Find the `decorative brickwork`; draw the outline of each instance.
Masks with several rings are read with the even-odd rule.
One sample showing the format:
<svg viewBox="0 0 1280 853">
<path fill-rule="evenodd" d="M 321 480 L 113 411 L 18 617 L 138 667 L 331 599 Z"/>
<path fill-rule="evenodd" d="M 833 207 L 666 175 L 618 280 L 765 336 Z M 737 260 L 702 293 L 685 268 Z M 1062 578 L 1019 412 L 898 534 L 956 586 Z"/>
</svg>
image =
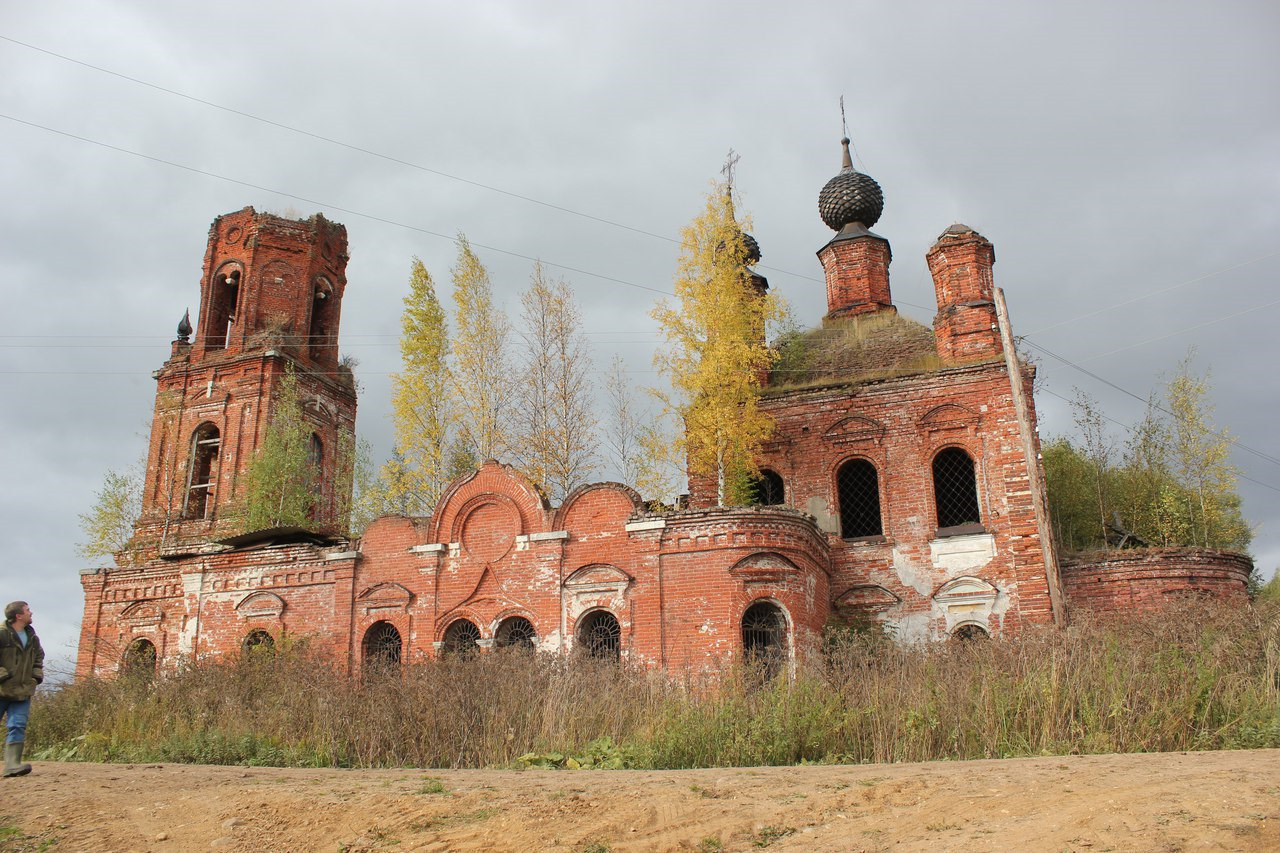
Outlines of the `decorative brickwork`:
<svg viewBox="0 0 1280 853">
<path fill-rule="evenodd" d="M 1015 633 L 1063 617 L 1059 586 L 1072 606 L 1111 613 L 1155 605 L 1171 592 L 1193 591 L 1239 601 L 1251 566 L 1239 555 L 1197 551 L 1126 552 L 1067 566 L 1062 585 L 1038 531 L 1047 528 L 1029 475 L 1039 463 L 1031 404 L 1021 425 L 1012 389 L 1030 398 L 1033 370 L 1003 356 L 994 308 L 991 243 L 964 226 L 951 226 L 927 254 L 939 301 L 934 333 L 896 315 L 889 295 L 889 245 L 850 216 L 878 217 L 879 185 L 850 169 L 840 181 L 860 191 L 831 209 L 840 234 L 819 253 L 827 275 L 829 332 L 839 323 L 867 324 L 841 354 L 786 384 L 768 385 L 761 405 L 777 426 L 759 456 L 772 506 L 717 508 L 714 482 L 691 477 L 688 510 L 653 515 L 633 489 L 617 482 L 582 486 L 553 508 L 522 474 L 493 460 L 451 484 L 429 518 L 382 517 L 354 543 L 318 531 L 276 530 L 230 538 L 224 518 L 247 462 L 262 440 L 274 390 L 287 367 L 298 375 L 329 487 L 345 460 L 337 436 L 353 429 L 356 403 L 351 375 L 337 363 L 337 332 L 346 256 L 345 229 L 320 217 L 296 222 L 245 210 L 215 220 L 206 254 L 195 343 L 179 339 L 160 371 L 143 510 L 133 545 L 113 567 L 82 572 L 85 604 L 77 671 L 82 676 L 236 651 L 297 634 L 329 649 L 353 671 L 519 641 L 549 653 L 605 655 L 668 671 L 712 671 L 748 657 L 777 669 L 814 650 L 833 616 L 885 621 L 902 641 Z"/>
</svg>

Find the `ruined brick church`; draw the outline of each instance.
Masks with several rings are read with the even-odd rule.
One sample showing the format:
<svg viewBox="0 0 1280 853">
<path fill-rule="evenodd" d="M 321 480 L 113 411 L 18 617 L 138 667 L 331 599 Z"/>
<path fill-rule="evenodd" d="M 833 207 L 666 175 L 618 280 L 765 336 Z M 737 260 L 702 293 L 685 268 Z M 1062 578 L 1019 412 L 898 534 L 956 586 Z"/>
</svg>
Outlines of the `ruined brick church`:
<svg viewBox="0 0 1280 853">
<path fill-rule="evenodd" d="M 1052 546 L 1039 459 L 1031 371 L 1013 352 L 1001 293 L 993 286 L 994 249 L 986 238 L 962 224 L 948 227 L 927 252 L 938 308 L 931 330 L 897 314 L 890 295 L 890 243 L 873 231 L 884 201 L 877 182 L 852 168 L 846 139 L 843 167 L 821 190 L 818 211 L 835 234 L 819 251 L 829 308 L 819 327 L 791 341 L 765 387 L 762 405 L 777 427 L 760 454 L 759 506 L 716 508 L 714 485 L 692 477 L 687 507 L 652 513 L 634 489 L 614 482 L 581 486 L 554 508 L 522 474 L 493 460 L 449 485 L 429 518 L 379 518 L 354 542 L 324 530 L 342 498 L 334 493 L 355 426 L 357 389 L 337 350 L 348 247 L 345 228 L 318 215 L 300 222 L 246 209 L 217 218 L 210 229 L 195 330 L 185 318 L 160 370 L 140 517 L 132 545 L 109 567 L 82 571 L 85 602 L 76 674 L 86 676 L 275 644 L 286 634 L 311 638 L 356 672 L 370 661 L 414 662 L 458 650 L 520 645 L 558 654 L 586 652 L 668 670 L 719 668 L 755 654 L 793 661 L 818 645 L 824 625 L 848 617 L 884 622 L 902 641 L 1015 634 L 1030 625 L 1064 623 L 1071 607 L 1122 611 L 1183 590 L 1242 600 L 1250 565 L 1247 558 L 1218 552 L 1113 553 L 1109 559 L 1060 566 Z M 251 456 L 262 445 L 276 390 L 288 370 L 298 379 L 321 496 L 317 530 L 239 531 L 228 514 Z"/>
</svg>

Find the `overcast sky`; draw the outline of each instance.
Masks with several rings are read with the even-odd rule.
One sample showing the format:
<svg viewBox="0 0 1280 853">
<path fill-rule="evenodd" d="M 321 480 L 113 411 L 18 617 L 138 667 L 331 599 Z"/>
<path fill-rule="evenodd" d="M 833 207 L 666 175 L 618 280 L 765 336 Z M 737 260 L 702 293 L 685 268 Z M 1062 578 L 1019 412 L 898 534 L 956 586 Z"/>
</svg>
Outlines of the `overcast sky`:
<svg viewBox="0 0 1280 853">
<path fill-rule="evenodd" d="M 1197 370 L 1212 370 L 1216 419 L 1249 448 L 1276 457 L 1280 236 L 1280 6 L 1273 2 L 882 3 L 286 2 L 227 0 L 217 3 L 3 1 L 0 24 L 0 508 L 8 547 L 0 568 L 0 599 L 29 599 L 53 669 L 70 670 L 82 611 L 77 515 L 87 510 L 107 468 L 128 468 L 144 453 L 158 368 L 185 308 L 197 308 L 201 263 L 211 220 L 245 206 L 302 217 L 318 211 L 347 226 L 351 246 L 340 348 L 359 360 L 359 431 L 383 457 L 390 448 L 388 373 L 396 369 L 398 322 L 411 256 L 421 256 L 447 297 L 454 233 L 465 232 L 492 273 L 498 297 L 514 315 L 534 257 L 574 285 L 599 365 L 621 354 L 637 387 L 656 382 L 649 363 L 658 339 L 648 313 L 658 292 L 669 290 L 679 228 L 695 216 L 730 147 L 741 155 L 736 180 L 764 255 L 762 271 L 808 326 L 826 310 L 818 250 L 831 236 L 816 213 L 817 191 L 840 167 L 838 98 L 844 95 L 859 167 L 884 187 L 886 210 L 875 230 L 893 243 L 892 292 L 901 312 L 929 324 L 936 305 L 922 254 L 944 228 L 961 220 L 991 239 L 1016 334 L 1142 398 L 1195 346 Z M 1138 399 L 1042 354 L 1041 433 L 1071 433 L 1068 399 L 1079 386 L 1121 425 L 1141 417 Z M 1238 449 L 1245 517 L 1257 527 L 1253 552 L 1268 577 L 1280 562 L 1280 464 Z"/>
</svg>

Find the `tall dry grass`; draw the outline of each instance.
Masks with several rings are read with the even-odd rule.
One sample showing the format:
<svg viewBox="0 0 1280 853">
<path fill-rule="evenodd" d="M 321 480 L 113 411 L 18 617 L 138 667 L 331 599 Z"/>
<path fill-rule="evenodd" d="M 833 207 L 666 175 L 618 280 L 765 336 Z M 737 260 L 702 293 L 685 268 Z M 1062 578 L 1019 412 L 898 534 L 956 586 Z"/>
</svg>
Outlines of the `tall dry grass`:
<svg viewBox="0 0 1280 853">
<path fill-rule="evenodd" d="M 1240 610 L 1188 602 L 1157 615 L 1024 633 L 1018 640 L 902 646 L 876 635 L 845 635 L 787 677 L 763 679 L 758 672 L 730 671 L 713 682 L 525 653 L 494 653 L 444 660 L 353 681 L 305 643 L 243 658 L 201 662 L 149 681 L 130 679 L 79 682 L 38 698 L 28 736 L 36 757 L 120 761 L 175 761 L 285 765 L 466 767 L 513 766 L 522 755 L 584 757 L 618 766 L 665 768 L 830 762 L 885 762 L 1081 753 L 1280 747 L 1280 604 Z"/>
</svg>

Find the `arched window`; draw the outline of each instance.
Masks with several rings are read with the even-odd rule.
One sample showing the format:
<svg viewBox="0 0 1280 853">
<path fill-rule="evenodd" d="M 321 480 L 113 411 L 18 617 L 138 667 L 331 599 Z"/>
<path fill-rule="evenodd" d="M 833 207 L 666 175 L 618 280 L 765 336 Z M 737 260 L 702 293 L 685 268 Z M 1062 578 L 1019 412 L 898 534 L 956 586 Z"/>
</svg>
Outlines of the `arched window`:
<svg viewBox="0 0 1280 853">
<path fill-rule="evenodd" d="M 850 459 L 837 470 L 837 488 L 841 526 L 841 536 L 846 539 L 879 535 L 883 534 L 877 471 L 872 463 L 864 459 Z"/>
<path fill-rule="evenodd" d="M 981 524 L 974 462 L 967 452 L 960 448 L 952 447 L 943 450 L 935 456 L 932 467 L 939 533 L 949 528 L 976 528 Z M 964 530 L 952 530 L 951 532 L 967 532 Z"/>
<path fill-rule="evenodd" d="M 466 619 L 458 619 L 449 625 L 444 634 L 442 652 L 446 654 L 468 655 L 475 652 L 478 648 L 478 642 L 481 637 L 481 632 L 475 624 Z"/>
<path fill-rule="evenodd" d="M 615 661 L 620 659 L 621 641 L 620 625 L 613 614 L 605 610 L 593 610 L 580 620 L 576 634 L 577 647 L 589 657 Z"/>
<path fill-rule="evenodd" d="M 262 653 L 272 653 L 275 649 L 274 640 L 269 632 L 263 629 L 254 629 L 244 639 L 241 646 L 246 654 Z"/>
<path fill-rule="evenodd" d="M 773 505 L 782 505 L 785 501 L 784 484 L 780 475 L 773 470 L 761 468 L 758 478 L 753 479 L 751 484 L 753 504 L 766 506 Z"/>
<path fill-rule="evenodd" d="M 128 677 L 143 678 L 149 679 L 154 676 L 157 663 L 157 651 L 155 645 L 147 639 L 140 638 L 133 641 L 127 648 L 121 662 L 120 669 L 121 674 Z"/>
<path fill-rule="evenodd" d="M 402 642 L 400 633 L 390 622 L 380 621 L 373 624 L 366 632 L 362 644 L 363 660 L 365 668 L 389 668 L 398 667 L 402 658 Z"/>
<path fill-rule="evenodd" d="M 337 310 L 332 285 L 325 277 L 319 276 L 315 282 L 308 336 L 308 351 L 311 358 L 317 360 L 332 349 L 334 329 L 337 325 L 334 320 Z"/>
<path fill-rule="evenodd" d="M 220 272 L 215 275 L 210 295 L 208 320 L 205 326 L 205 346 L 210 349 L 218 349 L 226 347 L 231 329 L 235 324 L 238 298 L 241 280 L 241 273 L 239 269 L 232 269 L 228 272 Z"/>
<path fill-rule="evenodd" d="M 776 674 L 787 655 L 787 623 L 785 615 L 777 604 L 767 601 L 757 601 L 748 608 L 742 617 L 742 633 L 744 656 L 748 665 L 761 667 L 768 676 Z"/>
<path fill-rule="evenodd" d="M 517 648 L 533 650 L 537 642 L 537 635 L 533 625 L 527 618 L 517 616 L 506 619 L 499 625 L 495 634 L 495 645 L 501 648 Z"/>
<path fill-rule="evenodd" d="M 973 623 L 967 623 L 956 628 L 951 635 L 951 639 L 962 642 L 989 639 L 989 635 L 985 628 L 980 625 Z"/>
<path fill-rule="evenodd" d="M 187 491 L 183 517 L 189 519 L 203 519 L 211 516 L 214 508 L 214 495 L 216 487 L 220 449 L 220 432 L 214 424 L 206 422 L 200 425 L 193 434 L 189 463 Z"/>
</svg>

